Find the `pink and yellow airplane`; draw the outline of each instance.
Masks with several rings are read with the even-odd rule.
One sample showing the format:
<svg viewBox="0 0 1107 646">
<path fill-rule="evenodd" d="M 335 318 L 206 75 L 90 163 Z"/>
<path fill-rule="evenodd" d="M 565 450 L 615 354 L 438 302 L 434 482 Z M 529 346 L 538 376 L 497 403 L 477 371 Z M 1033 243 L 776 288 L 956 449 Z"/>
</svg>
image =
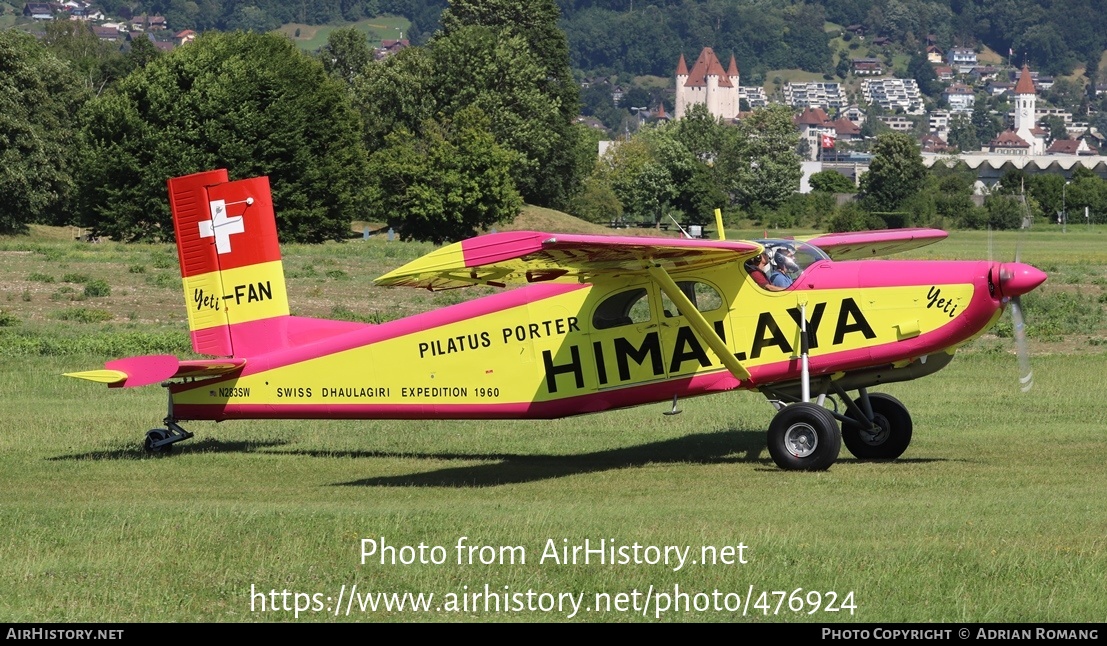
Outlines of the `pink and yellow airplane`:
<svg viewBox="0 0 1107 646">
<path fill-rule="evenodd" d="M 68 375 L 118 387 L 166 385 L 170 402 L 164 427 L 147 432 L 145 449 L 161 453 L 193 435 L 177 423 L 186 420 L 273 419 L 428 419 L 556 418 L 670 400 L 675 413 L 678 399 L 744 388 L 762 393 L 778 409 L 768 429 L 768 452 L 782 469 L 822 470 L 836 462 L 842 441 L 858 459 L 894 459 L 902 454 L 912 438 L 912 418 L 899 400 L 868 388 L 929 375 L 948 365 L 958 347 L 989 329 L 1006 307 L 1047 279 L 1044 273 L 1026 264 L 979 261 L 856 260 L 922 246 L 946 237 L 942 230 L 916 229 L 822 235 L 806 240 L 703 240 L 512 232 L 484 235 L 446 246 L 377 279 L 375 284 L 440 290 L 480 285 L 521 287 L 396 321 L 374 325 L 290 316 L 268 178 L 230 181 L 224 169 L 172 179 L 168 182 L 193 349 L 213 359 L 183 360 L 165 354 L 108 361 L 104 369 Z"/>
</svg>

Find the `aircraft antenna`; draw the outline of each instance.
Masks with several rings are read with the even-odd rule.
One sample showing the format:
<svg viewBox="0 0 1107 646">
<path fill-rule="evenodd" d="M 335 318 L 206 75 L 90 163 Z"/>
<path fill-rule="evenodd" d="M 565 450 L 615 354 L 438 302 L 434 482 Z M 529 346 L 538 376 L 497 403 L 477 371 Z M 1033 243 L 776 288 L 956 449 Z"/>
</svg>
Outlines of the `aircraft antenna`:
<svg viewBox="0 0 1107 646">
<path fill-rule="evenodd" d="M 670 218 L 678 228 L 686 239 L 691 239 L 691 237 L 688 233 L 672 215 L 668 214 Z"/>
</svg>

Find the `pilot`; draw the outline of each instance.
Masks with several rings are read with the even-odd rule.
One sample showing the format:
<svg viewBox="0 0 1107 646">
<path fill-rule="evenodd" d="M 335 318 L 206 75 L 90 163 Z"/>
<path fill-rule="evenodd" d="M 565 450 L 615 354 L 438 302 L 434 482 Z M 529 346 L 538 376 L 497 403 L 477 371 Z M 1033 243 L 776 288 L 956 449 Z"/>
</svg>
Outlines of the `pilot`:
<svg viewBox="0 0 1107 646">
<path fill-rule="evenodd" d="M 798 273 L 799 268 L 794 259 L 794 248 L 789 245 L 781 245 L 768 250 L 770 258 L 770 267 L 767 273 L 769 284 L 779 288 L 786 288 L 791 286 L 794 279 L 792 274 Z"/>
<path fill-rule="evenodd" d="M 761 254 L 746 261 L 745 268 L 755 284 L 764 289 L 770 291 L 779 291 L 785 288 L 770 283 L 769 276 L 773 270 L 771 258 L 773 253 L 771 249 L 767 248 L 763 248 Z"/>
</svg>

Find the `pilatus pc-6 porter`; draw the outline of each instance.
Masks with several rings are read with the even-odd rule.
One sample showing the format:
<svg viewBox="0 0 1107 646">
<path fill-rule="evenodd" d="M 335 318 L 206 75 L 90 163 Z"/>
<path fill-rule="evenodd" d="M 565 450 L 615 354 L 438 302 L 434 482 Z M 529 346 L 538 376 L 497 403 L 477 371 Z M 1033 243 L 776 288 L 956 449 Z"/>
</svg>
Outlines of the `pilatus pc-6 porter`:
<svg viewBox="0 0 1107 646">
<path fill-rule="evenodd" d="M 1047 279 L 1040 270 L 1019 262 L 876 260 L 870 258 L 943 240 L 943 230 L 911 229 L 821 235 L 805 240 L 700 240 L 558 234 L 528 231 L 492 233 L 446 246 L 376 279 L 376 285 L 443 290 L 479 285 L 516 288 L 396 321 L 368 324 L 290 316 L 268 178 L 229 181 L 226 169 L 173 178 L 168 183 L 193 349 L 211 359 L 183 360 L 164 354 L 108 361 L 104 369 L 69 374 L 113 387 L 166 386 L 169 402 L 165 426 L 146 433 L 145 449 L 161 453 L 193 435 L 179 424 L 188 420 L 272 419 L 430 419 L 558 418 L 656 402 L 676 403 L 678 399 L 739 389 L 758 391 L 778 409 L 768 428 L 767 445 L 774 462 L 784 469 L 822 470 L 835 463 L 842 443 L 859 459 L 893 459 L 904 453 L 912 436 L 912 420 L 903 403 L 870 387 L 927 376 L 948 365 L 958 347 L 986 331 L 1008 307 L 1015 316 L 1016 334 L 1023 329 L 1018 299 Z"/>
</svg>

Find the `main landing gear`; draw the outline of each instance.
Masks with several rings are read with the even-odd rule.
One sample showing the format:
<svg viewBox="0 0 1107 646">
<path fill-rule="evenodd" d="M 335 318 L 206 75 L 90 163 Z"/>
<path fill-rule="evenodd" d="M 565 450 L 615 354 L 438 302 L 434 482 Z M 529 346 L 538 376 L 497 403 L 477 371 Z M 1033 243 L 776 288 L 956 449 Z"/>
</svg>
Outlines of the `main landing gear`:
<svg viewBox="0 0 1107 646">
<path fill-rule="evenodd" d="M 828 469 L 837 459 L 842 442 L 856 458 L 863 460 L 892 460 L 902 455 L 910 443 L 913 427 L 911 418 L 905 406 L 894 397 L 881 393 L 869 394 L 865 388 L 858 388 L 858 397 L 851 399 L 839 387 L 832 385 L 838 398 L 845 403 L 845 413 L 823 407 L 829 396 L 824 392 L 813 401 L 802 401 L 785 391 L 775 390 L 763 392 L 778 410 L 769 427 L 767 439 L 769 454 L 781 469 L 815 471 Z"/>
</svg>

